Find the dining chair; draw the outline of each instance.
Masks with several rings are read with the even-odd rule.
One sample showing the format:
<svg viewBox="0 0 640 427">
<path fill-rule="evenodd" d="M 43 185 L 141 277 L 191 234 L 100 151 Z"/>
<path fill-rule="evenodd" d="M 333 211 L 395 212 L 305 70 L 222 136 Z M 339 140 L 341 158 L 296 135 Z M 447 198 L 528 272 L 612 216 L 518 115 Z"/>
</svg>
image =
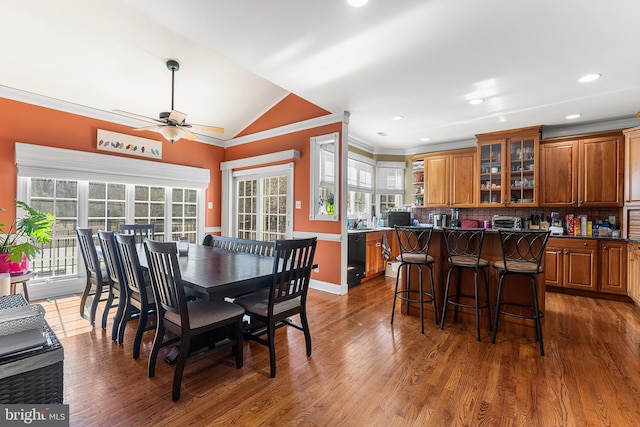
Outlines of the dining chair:
<svg viewBox="0 0 640 427">
<path fill-rule="evenodd" d="M 108 296 L 106 306 L 103 313 L 102 321 L 103 329 L 106 328 L 106 323 L 110 309 L 113 305 L 113 300 L 116 296 L 118 299 L 117 309 L 112 328 L 112 340 L 117 342 L 118 336 L 118 329 L 124 309 L 127 294 L 122 277 L 122 271 L 114 243 L 114 232 L 98 231 L 98 238 L 104 263 L 111 285 L 111 291 Z"/>
<path fill-rule="evenodd" d="M 172 398 L 176 402 L 180 397 L 181 380 L 189 352 L 191 338 L 215 330 L 229 326 L 234 332 L 233 336 L 217 345 L 209 346 L 217 350 L 232 346 L 237 369 L 243 366 L 243 336 L 242 325 L 245 310 L 236 304 L 220 300 L 208 300 L 200 299 L 187 303 L 177 255 L 176 242 L 160 242 L 147 239 L 144 246 L 158 312 L 157 317 L 157 327 L 152 349 L 149 357 L 148 376 L 154 378 L 157 356 L 161 347 L 180 341 L 179 349 L 173 381 Z M 164 341 L 165 329 L 178 337 Z"/>
<path fill-rule="evenodd" d="M 539 308 L 536 281 L 536 276 L 545 271 L 541 264 L 545 253 L 545 248 L 550 234 L 549 230 L 499 230 L 499 238 L 501 243 L 503 259 L 494 263 L 494 267 L 499 273 L 498 286 L 494 318 L 494 328 L 491 343 L 495 343 L 498 326 L 498 322 L 500 314 L 518 318 L 534 320 L 535 325 L 536 339 L 539 343 L 541 356 L 544 356 L 544 348 L 542 335 L 541 318 L 545 315 Z M 529 278 L 531 286 L 532 298 L 531 304 L 518 301 L 504 301 L 502 297 L 505 278 L 510 275 L 523 275 Z M 503 306 L 511 310 L 502 309 Z"/>
<path fill-rule="evenodd" d="M 136 238 L 136 244 L 142 244 L 146 238 L 155 239 L 155 224 L 150 223 L 148 224 L 121 224 L 120 229 L 121 234 L 133 234 Z"/>
<path fill-rule="evenodd" d="M 210 234 L 206 234 L 203 239 L 202 244 L 202 245 L 207 246 L 212 246 L 213 238 L 214 237 Z"/>
<path fill-rule="evenodd" d="M 87 300 L 93 289 L 94 295 L 90 310 L 89 319 L 92 326 L 95 322 L 95 316 L 99 302 L 108 300 L 113 301 L 111 281 L 108 272 L 101 268 L 101 263 L 96 250 L 96 243 L 93 238 L 93 233 L 91 228 L 77 228 L 76 231 L 79 243 L 86 270 L 86 282 L 85 289 L 81 298 L 80 307 L 80 315 L 84 318 L 84 311 Z M 105 290 L 109 293 L 106 299 L 102 299 L 102 294 Z M 103 323 L 103 329 L 107 325 Z M 105 310 L 109 310 L 108 306 Z"/>
<path fill-rule="evenodd" d="M 312 346 L 306 308 L 307 294 L 317 241 L 316 237 L 307 239 L 287 240 L 276 240 L 274 248 L 273 278 L 270 288 L 235 298 L 234 303 L 243 306 L 250 320 L 245 327 L 248 338 L 268 347 L 270 359 L 270 378 L 276 377 L 275 327 L 288 325 L 304 332 L 306 347 L 306 353 L 309 358 L 312 352 Z M 290 317 L 297 314 L 300 318 L 300 325 L 292 322 Z M 266 339 L 261 337 L 266 334 Z"/>
<path fill-rule="evenodd" d="M 458 319 L 459 307 L 475 309 L 476 335 L 477 341 L 481 341 L 480 330 L 480 309 L 487 309 L 488 325 L 490 332 L 492 328 L 492 322 L 490 309 L 487 270 L 489 262 L 481 256 L 485 234 L 485 228 L 451 228 L 445 227 L 442 232 L 448 252 L 447 259 L 450 266 L 447 275 L 440 329 L 444 328 L 447 306 L 450 304 L 454 306 L 454 320 Z M 474 280 L 473 294 L 463 292 L 461 288 L 462 282 L 462 275 L 464 270 L 473 272 Z M 479 273 L 483 275 L 484 298 L 480 301 L 479 286 Z M 450 294 L 451 279 L 453 272 L 457 272 L 454 294 Z"/>
<path fill-rule="evenodd" d="M 124 309 L 119 321 L 117 339 L 117 343 L 122 344 L 124 340 L 124 335 L 128 322 L 133 319 L 138 318 L 138 323 L 133 348 L 133 358 L 138 360 L 143 333 L 146 331 L 155 329 L 156 324 L 148 325 L 149 316 L 155 315 L 157 310 L 152 287 L 140 264 L 134 235 L 128 234 L 115 234 L 115 246 L 122 272 L 122 277 L 126 294 Z"/>
<path fill-rule="evenodd" d="M 396 302 L 397 298 L 406 303 L 406 313 L 409 314 L 409 303 L 418 303 L 421 323 L 421 331 L 424 335 L 424 304 L 432 302 L 434 308 L 435 322 L 439 324 L 438 317 L 438 313 L 434 283 L 433 267 L 435 260 L 432 256 L 428 254 L 434 228 L 401 226 L 395 226 L 400 254 L 397 258 L 400 263 L 396 277 L 396 281 L 391 319 L 391 324 L 393 324 Z M 428 267 L 430 277 L 431 287 L 431 291 L 426 291 L 423 286 L 422 267 Z M 418 289 L 411 289 L 411 271 L 412 267 L 417 267 L 419 283 Z M 403 267 L 405 270 L 405 278 L 406 283 L 404 289 L 399 289 L 400 277 Z"/>
</svg>

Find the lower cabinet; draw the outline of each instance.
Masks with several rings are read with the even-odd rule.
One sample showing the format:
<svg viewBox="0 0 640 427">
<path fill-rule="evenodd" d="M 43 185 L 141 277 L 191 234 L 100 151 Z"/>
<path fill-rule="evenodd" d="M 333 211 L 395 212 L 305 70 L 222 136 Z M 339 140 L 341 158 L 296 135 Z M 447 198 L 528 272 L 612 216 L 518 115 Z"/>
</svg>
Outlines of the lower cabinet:
<svg viewBox="0 0 640 427">
<path fill-rule="evenodd" d="M 600 241 L 599 245 L 600 249 L 600 292 L 624 295 L 627 295 L 627 243 L 619 241 Z"/>
<path fill-rule="evenodd" d="M 550 238 L 545 249 L 545 279 L 548 286 L 564 287 L 571 289 L 579 289 L 591 291 L 598 291 L 598 267 L 597 263 L 598 257 L 598 243 L 596 240 L 565 238 Z"/>
<path fill-rule="evenodd" d="M 367 280 L 379 276 L 384 275 L 386 270 L 386 261 L 383 256 L 383 236 L 386 235 L 388 244 L 391 249 L 391 255 L 390 259 L 395 259 L 396 253 L 397 252 L 394 248 L 393 240 L 395 236 L 393 231 L 374 231 L 366 233 L 366 257 L 365 276 L 362 280 Z"/>
<path fill-rule="evenodd" d="M 604 293 L 604 294 L 628 295 L 627 269 L 628 271 L 631 278 L 631 251 L 627 242 L 616 240 L 604 240 L 569 238 L 550 238 L 545 249 L 545 277 L 546 285 L 550 286 Z"/>
<path fill-rule="evenodd" d="M 640 305 L 640 244 L 636 243 L 628 243 L 627 249 L 628 259 L 627 257 L 628 273 L 627 277 L 628 279 L 628 294 L 635 302 L 635 303 Z"/>
</svg>

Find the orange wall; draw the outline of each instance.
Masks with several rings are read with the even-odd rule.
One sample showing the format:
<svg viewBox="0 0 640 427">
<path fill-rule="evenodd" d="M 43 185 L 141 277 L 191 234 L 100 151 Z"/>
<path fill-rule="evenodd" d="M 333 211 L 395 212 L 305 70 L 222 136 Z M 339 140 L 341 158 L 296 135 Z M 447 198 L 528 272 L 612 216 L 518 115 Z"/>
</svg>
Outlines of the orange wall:
<svg viewBox="0 0 640 427">
<path fill-rule="evenodd" d="M 2 120 L 0 127 L 0 179 L 3 184 L 0 193 L 0 206 L 8 210 L 0 212 L 0 223 L 8 224 L 16 216 L 12 201 L 16 198 L 17 172 L 15 161 L 15 143 L 18 142 L 98 153 L 96 139 L 98 128 L 162 141 L 163 158 L 160 162 L 210 169 L 210 183 L 206 193 L 206 201 L 214 201 L 214 209 L 206 210 L 205 227 L 220 226 L 221 173 L 219 166 L 224 157 L 224 149 L 216 146 L 184 140 L 172 144 L 162 138 L 159 134 L 152 132 L 132 132 L 129 127 L 11 100 L 0 97 L 0 116 Z M 161 160 L 144 159 L 152 162 Z M 117 152 L 107 154 L 118 156 Z"/>
<path fill-rule="evenodd" d="M 342 222 L 330 221 L 309 221 L 310 185 L 310 137 L 337 132 L 342 132 L 342 123 L 337 123 L 328 125 L 249 143 L 230 147 L 226 151 L 225 160 L 234 160 L 291 149 L 299 150 L 300 154 L 300 159 L 294 159 L 294 201 L 301 201 L 302 209 L 294 209 L 294 231 L 301 232 L 340 234 L 342 230 Z M 239 135 L 244 135 L 264 130 L 314 118 L 328 114 L 328 112 L 294 95 L 289 95 Z M 315 261 L 320 267 L 319 273 L 314 273 L 312 278 L 330 283 L 340 284 L 341 242 L 319 241 L 316 252 Z"/>
</svg>

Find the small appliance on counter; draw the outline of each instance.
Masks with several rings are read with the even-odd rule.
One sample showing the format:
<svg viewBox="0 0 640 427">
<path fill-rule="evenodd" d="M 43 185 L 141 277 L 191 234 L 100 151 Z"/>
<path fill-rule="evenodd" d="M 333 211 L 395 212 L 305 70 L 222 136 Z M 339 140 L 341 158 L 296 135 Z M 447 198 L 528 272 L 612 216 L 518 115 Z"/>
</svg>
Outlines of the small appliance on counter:
<svg viewBox="0 0 640 427">
<path fill-rule="evenodd" d="M 434 214 L 434 226 L 437 227 L 448 227 L 448 223 L 449 215 L 445 214 Z"/>
<path fill-rule="evenodd" d="M 451 208 L 451 213 L 450 220 L 448 226 L 451 227 L 460 227 L 459 210 L 460 209 L 455 208 Z"/>
<path fill-rule="evenodd" d="M 387 227 L 391 227 L 392 228 L 396 226 L 396 225 L 401 226 L 408 226 L 412 225 L 412 221 L 411 214 L 413 213 L 406 211 L 387 211 L 389 212 L 383 213 L 383 219 L 385 214 L 387 215 L 386 223 Z"/>
<path fill-rule="evenodd" d="M 492 219 L 492 223 L 491 225 L 493 229 L 518 229 L 522 228 L 522 221 L 520 217 L 494 215 Z"/>
</svg>

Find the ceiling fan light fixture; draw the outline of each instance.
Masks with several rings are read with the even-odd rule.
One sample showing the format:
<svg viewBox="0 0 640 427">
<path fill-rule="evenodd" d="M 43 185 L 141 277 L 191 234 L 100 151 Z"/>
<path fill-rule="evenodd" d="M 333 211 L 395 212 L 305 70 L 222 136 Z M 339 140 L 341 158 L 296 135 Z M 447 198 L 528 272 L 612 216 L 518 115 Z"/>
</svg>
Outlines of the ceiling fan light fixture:
<svg viewBox="0 0 640 427">
<path fill-rule="evenodd" d="M 167 140 L 172 143 L 184 137 L 184 134 L 182 129 L 176 126 L 163 126 L 158 129 L 159 133 Z"/>
</svg>

